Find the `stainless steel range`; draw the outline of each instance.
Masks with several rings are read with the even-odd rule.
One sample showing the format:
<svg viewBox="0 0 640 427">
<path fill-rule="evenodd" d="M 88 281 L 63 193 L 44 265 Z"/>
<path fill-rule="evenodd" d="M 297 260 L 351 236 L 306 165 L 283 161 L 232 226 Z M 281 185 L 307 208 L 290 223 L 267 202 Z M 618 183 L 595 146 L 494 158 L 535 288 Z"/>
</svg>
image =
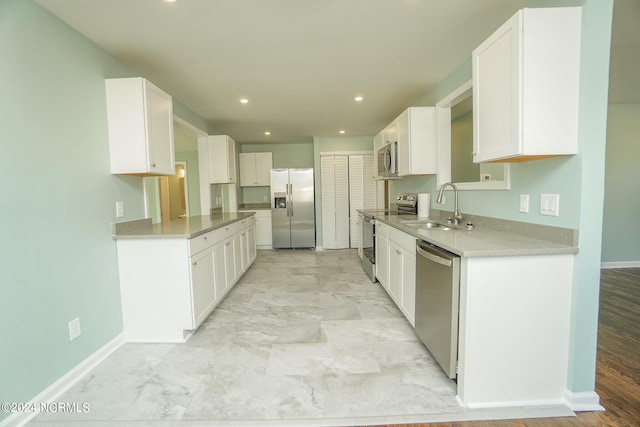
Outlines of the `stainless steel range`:
<svg viewBox="0 0 640 427">
<path fill-rule="evenodd" d="M 415 215 L 417 212 L 417 193 L 401 193 L 396 197 L 397 209 L 380 210 L 374 211 L 368 211 L 371 213 L 360 213 L 362 225 L 363 259 L 363 268 L 372 281 L 376 283 L 375 270 L 375 223 L 374 216 L 403 215 Z"/>
</svg>

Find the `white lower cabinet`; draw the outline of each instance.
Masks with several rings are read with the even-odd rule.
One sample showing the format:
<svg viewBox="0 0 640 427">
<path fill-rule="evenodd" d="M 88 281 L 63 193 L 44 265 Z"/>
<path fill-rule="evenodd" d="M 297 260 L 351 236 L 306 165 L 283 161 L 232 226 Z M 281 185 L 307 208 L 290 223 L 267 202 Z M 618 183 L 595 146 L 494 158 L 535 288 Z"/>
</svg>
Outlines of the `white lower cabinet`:
<svg viewBox="0 0 640 427">
<path fill-rule="evenodd" d="M 377 220 L 375 225 L 376 239 L 376 277 L 405 316 L 412 326 L 415 326 L 415 278 L 416 264 L 415 249 L 416 239 L 412 236 Z"/>
<path fill-rule="evenodd" d="M 213 309 L 217 301 L 217 290 L 215 284 L 214 271 L 215 273 L 214 259 L 215 255 L 213 247 L 211 247 L 190 258 L 191 264 L 192 303 L 193 319 L 194 325 L 200 325 Z"/>
<path fill-rule="evenodd" d="M 211 313 L 256 258 L 254 218 L 250 217 L 192 238 L 155 238 L 117 239 L 117 248 L 124 332 L 127 342 L 184 342 Z"/>
<path fill-rule="evenodd" d="M 391 227 L 388 228 L 389 283 L 388 292 L 398 307 L 413 326 L 415 326 L 415 278 L 416 266 L 415 247 L 416 241 L 415 237 Z"/>
<path fill-rule="evenodd" d="M 272 232 L 271 209 L 258 209 L 256 210 L 242 210 L 239 212 L 255 212 L 255 225 L 253 235 L 253 239 L 255 239 L 256 247 L 259 249 L 272 249 Z"/>
<path fill-rule="evenodd" d="M 376 241 L 375 250 L 375 256 L 376 262 L 375 266 L 376 270 L 376 277 L 385 290 L 389 291 L 389 253 L 387 231 L 389 226 L 376 220 L 375 225 L 375 237 Z"/>
</svg>

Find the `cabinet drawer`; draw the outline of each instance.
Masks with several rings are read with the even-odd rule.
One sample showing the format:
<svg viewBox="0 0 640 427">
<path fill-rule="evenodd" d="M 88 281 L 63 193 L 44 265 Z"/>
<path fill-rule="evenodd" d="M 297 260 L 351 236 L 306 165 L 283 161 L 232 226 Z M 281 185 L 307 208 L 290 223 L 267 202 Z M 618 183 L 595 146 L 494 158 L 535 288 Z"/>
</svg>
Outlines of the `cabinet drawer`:
<svg viewBox="0 0 640 427">
<path fill-rule="evenodd" d="M 214 230 L 218 232 L 217 236 L 219 241 L 225 240 L 233 235 L 238 232 L 241 228 L 240 221 L 229 224 L 228 224 L 216 230 Z"/>
<path fill-rule="evenodd" d="M 416 244 L 416 238 L 411 235 L 396 229 L 392 227 L 389 227 L 388 232 L 388 238 L 393 241 L 404 249 L 410 253 L 414 253 Z"/>
<path fill-rule="evenodd" d="M 252 217 L 246 218 L 236 223 L 240 224 L 239 229 L 242 229 L 247 228 L 253 225 L 254 225 L 255 221 L 253 215 Z"/>
<path fill-rule="evenodd" d="M 218 240 L 216 233 L 219 230 L 214 230 L 203 234 L 189 239 L 189 252 L 190 256 L 192 256 L 211 246 L 217 242 Z"/>
<path fill-rule="evenodd" d="M 253 218 L 266 218 L 271 219 L 271 211 L 267 209 L 263 209 L 265 210 L 256 210 L 255 213 L 255 217 Z"/>
</svg>

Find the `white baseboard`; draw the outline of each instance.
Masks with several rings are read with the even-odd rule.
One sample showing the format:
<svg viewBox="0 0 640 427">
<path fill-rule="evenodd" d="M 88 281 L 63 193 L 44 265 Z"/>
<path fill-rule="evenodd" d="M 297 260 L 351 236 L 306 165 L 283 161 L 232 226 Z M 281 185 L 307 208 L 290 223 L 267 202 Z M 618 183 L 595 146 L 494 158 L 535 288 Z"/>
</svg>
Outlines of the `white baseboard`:
<svg viewBox="0 0 640 427">
<path fill-rule="evenodd" d="M 601 264 L 601 268 L 605 269 L 622 268 L 639 268 L 640 266 L 640 261 L 625 261 L 623 262 L 602 262 Z"/>
<path fill-rule="evenodd" d="M 122 333 L 73 368 L 63 376 L 29 401 L 37 408 L 40 404 L 53 403 L 80 381 L 93 369 L 105 360 L 125 343 L 125 335 Z M 15 413 L 0 422 L 0 427 L 17 426 L 22 426 L 38 415 L 37 411 L 33 412 Z"/>
<path fill-rule="evenodd" d="M 458 404 L 471 409 L 492 409 L 524 407 L 530 408 L 537 407 L 566 406 L 565 400 L 561 399 L 529 400 L 509 401 L 497 401 L 473 403 L 465 403 L 458 399 Z"/>
<path fill-rule="evenodd" d="M 595 391 L 589 392 L 581 392 L 575 393 L 565 389 L 565 395 L 564 400 L 567 406 L 572 410 L 577 412 L 588 411 L 603 411 L 606 409 L 599 404 L 599 396 Z"/>
</svg>

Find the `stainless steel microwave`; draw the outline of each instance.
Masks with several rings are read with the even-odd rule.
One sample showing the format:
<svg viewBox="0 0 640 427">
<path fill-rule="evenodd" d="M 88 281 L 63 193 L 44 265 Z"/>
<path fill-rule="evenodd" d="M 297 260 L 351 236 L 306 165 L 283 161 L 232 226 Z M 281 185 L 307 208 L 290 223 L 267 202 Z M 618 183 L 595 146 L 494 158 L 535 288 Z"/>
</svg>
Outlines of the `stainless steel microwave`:
<svg viewBox="0 0 640 427">
<path fill-rule="evenodd" d="M 378 150 L 377 157 L 377 176 L 383 178 L 393 178 L 398 177 L 397 142 L 393 142 L 386 145 L 382 148 Z"/>
</svg>

